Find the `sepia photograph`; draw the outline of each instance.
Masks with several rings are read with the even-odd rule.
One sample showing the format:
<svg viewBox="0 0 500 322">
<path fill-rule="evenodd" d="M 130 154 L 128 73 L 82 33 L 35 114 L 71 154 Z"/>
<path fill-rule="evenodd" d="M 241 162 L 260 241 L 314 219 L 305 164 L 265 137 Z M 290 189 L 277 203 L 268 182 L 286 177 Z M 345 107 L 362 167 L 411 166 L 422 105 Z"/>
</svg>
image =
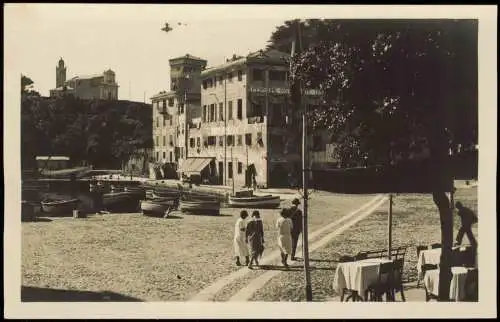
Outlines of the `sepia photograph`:
<svg viewBox="0 0 500 322">
<path fill-rule="evenodd" d="M 374 6 L 227 4 L 10 4 L 4 5 L 4 91 L 8 100 L 4 100 L 5 257 L 5 317 L 32 318 L 145 318 L 223 318 L 496 317 L 496 119 L 497 107 L 496 40 L 497 17 L 494 6 Z"/>
</svg>

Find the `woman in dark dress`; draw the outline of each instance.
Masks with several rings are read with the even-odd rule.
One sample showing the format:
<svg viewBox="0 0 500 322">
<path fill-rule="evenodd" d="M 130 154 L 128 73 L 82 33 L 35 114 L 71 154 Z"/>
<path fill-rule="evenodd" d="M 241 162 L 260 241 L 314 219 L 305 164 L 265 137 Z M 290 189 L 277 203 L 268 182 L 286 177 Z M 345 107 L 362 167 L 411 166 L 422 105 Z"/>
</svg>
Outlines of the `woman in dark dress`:
<svg viewBox="0 0 500 322">
<path fill-rule="evenodd" d="M 248 266 L 251 270 L 254 260 L 257 266 L 259 266 L 258 258 L 261 258 L 264 250 L 264 232 L 262 220 L 258 211 L 254 211 L 252 214 L 252 220 L 248 221 L 246 232 L 247 243 L 249 244 L 251 252 L 251 259 Z"/>
</svg>

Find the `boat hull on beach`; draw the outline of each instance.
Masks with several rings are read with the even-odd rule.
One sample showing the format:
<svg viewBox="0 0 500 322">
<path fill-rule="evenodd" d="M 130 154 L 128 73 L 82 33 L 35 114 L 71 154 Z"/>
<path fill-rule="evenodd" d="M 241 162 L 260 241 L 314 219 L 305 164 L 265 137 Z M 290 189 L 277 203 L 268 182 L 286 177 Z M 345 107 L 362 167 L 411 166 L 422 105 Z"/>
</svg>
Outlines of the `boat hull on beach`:
<svg viewBox="0 0 500 322">
<path fill-rule="evenodd" d="M 169 211 L 174 210 L 177 206 L 177 201 L 173 198 L 160 198 L 162 199 L 148 200 L 141 200 L 141 210 L 144 215 L 148 214 L 160 216 L 164 216 L 167 215 Z"/>
<path fill-rule="evenodd" d="M 239 197 L 233 196 L 229 196 L 228 203 L 229 207 L 240 208 L 245 208 L 266 209 L 272 209 L 280 207 L 281 200 L 279 196 L 266 195 L 264 196 L 257 196 L 253 195 L 251 196 Z"/>
<path fill-rule="evenodd" d="M 205 215 L 220 215 L 220 201 L 213 199 L 215 200 L 180 200 L 179 208 L 183 213 L 187 213 Z"/>
<path fill-rule="evenodd" d="M 103 207 L 108 210 L 137 210 L 138 206 L 139 206 L 140 196 L 133 192 L 127 192 L 114 192 L 103 194 Z"/>
<path fill-rule="evenodd" d="M 81 201 L 77 198 L 72 199 L 64 200 L 45 200 L 41 202 L 41 208 L 44 213 L 56 215 L 72 215 L 73 210 L 77 209 L 78 206 Z"/>
</svg>

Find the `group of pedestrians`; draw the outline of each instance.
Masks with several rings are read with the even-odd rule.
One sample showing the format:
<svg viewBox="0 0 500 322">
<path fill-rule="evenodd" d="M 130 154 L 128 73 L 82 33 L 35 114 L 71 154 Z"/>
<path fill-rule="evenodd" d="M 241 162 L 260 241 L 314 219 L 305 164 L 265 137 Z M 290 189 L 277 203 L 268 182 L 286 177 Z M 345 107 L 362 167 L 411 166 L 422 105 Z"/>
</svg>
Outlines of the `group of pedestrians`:
<svg viewBox="0 0 500 322">
<path fill-rule="evenodd" d="M 254 210 L 250 219 L 247 223 L 248 213 L 245 209 L 240 212 L 240 217 L 236 222 L 234 240 L 234 248 L 236 259 L 236 265 L 241 267 L 242 263 L 241 261 L 244 257 L 246 266 L 253 269 L 253 264 L 259 267 L 259 260 L 262 256 L 264 249 L 264 229 L 262 221 L 259 211 Z M 289 267 L 287 262 L 289 254 L 292 261 L 296 260 L 295 254 L 300 234 L 302 233 L 302 212 L 298 207 L 301 202 L 297 199 L 293 199 L 291 208 L 283 208 L 280 212 L 280 216 L 276 222 L 275 227 L 278 233 L 277 243 L 280 250 L 281 258 L 281 262 L 285 267 Z"/>
</svg>

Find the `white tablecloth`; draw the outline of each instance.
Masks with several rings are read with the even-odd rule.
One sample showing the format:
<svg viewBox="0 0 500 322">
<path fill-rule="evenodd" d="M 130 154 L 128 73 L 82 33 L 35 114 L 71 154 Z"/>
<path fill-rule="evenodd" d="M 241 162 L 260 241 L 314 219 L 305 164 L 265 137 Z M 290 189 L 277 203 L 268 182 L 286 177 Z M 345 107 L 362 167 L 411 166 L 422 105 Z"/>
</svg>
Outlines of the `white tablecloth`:
<svg viewBox="0 0 500 322">
<path fill-rule="evenodd" d="M 450 286 L 450 293 L 449 295 L 450 299 L 457 301 L 462 301 L 465 296 L 465 282 L 467 274 L 469 270 L 464 267 L 451 267 L 452 274 L 452 278 Z M 439 269 L 435 270 L 430 270 L 426 272 L 424 279 L 424 284 L 429 292 L 435 295 L 439 295 Z"/>
<path fill-rule="evenodd" d="M 419 255 L 417 266 L 418 277 L 420 280 L 423 278 L 421 269 L 422 265 L 427 264 L 438 265 L 439 267 L 440 262 L 441 252 L 441 248 L 438 248 L 434 249 L 422 250 Z M 454 246 L 456 247 L 452 247 L 452 252 L 456 252 L 466 250 L 468 246 Z"/>
<path fill-rule="evenodd" d="M 357 291 L 360 296 L 363 296 L 369 285 L 377 282 L 378 276 L 378 266 L 382 263 L 391 262 L 391 260 L 384 258 L 376 258 L 372 259 L 367 259 L 353 262 L 339 263 L 336 270 L 333 283 L 333 287 L 339 295 L 344 288 Z"/>
</svg>

